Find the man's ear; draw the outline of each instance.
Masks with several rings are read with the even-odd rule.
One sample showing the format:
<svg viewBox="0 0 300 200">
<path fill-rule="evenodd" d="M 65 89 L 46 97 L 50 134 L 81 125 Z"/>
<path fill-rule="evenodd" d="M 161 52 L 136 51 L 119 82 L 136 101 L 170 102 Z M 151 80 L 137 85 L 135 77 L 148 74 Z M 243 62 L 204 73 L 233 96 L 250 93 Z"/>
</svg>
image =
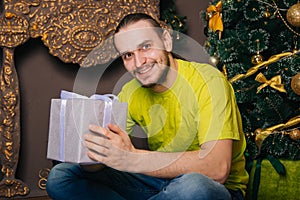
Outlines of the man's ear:
<svg viewBox="0 0 300 200">
<path fill-rule="evenodd" d="M 171 52 L 172 50 L 173 44 L 173 40 L 171 35 L 169 31 L 168 30 L 164 30 L 163 33 L 163 40 L 165 48 L 165 49 L 167 52 Z"/>
</svg>

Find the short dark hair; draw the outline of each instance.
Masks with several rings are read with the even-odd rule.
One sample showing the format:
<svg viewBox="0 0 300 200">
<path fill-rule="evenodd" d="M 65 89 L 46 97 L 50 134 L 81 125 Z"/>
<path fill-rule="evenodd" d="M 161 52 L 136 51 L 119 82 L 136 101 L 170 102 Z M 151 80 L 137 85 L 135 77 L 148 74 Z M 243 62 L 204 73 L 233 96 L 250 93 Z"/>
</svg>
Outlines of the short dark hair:
<svg viewBox="0 0 300 200">
<path fill-rule="evenodd" d="M 137 22 L 140 21 L 147 21 L 155 28 L 158 35 L 162 35 L 163 31 L 162 27 L 158 20 L 155 20 L 154 18 L 147 14 L 143 13 L 132 13 L 127 15 L 126 15 L 120 22 L 116 28 L 115 33 L 115 34 L 119 32 L 122 28 Z M 114 38 L 113 40 L 113 44 L 115 48 L 116 49 L 117 49 L 115 43 Z"/>
<path fill-rule="evenodd" d="M 117 33 L 119 32 L 121 28 L 126 27 L 126 26 L 139 21 L 141 20 L 145 20 L 149 22 L 153 27 L 161 28 L 161 26 L 159 22 L 149 15 L 144 13 L 133 13 L 126 15 L 120 22 L 116 28 L 115 33 Z"/>
</svg>

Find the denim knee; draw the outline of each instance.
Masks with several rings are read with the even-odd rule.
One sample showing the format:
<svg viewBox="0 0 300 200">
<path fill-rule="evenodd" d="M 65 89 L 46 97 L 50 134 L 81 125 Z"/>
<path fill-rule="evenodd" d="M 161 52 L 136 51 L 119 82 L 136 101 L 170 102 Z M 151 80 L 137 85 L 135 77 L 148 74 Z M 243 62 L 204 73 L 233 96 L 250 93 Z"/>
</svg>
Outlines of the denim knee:
<svg viewBox="0 0 300 200">
<path fill-rule="evenodd" d="M 72 164 L 66 163 L 61 163 L 56 165 L 51 169 L 51 170 L 48 176 L 46 186 L 46 190 L 49 196 L 53 198 L 57 196 L 61 193 L 63 193 L 63 189 L 75 178 L 74 174 L 79 174 L 81 170 L 79 165 Z"/>
<path fill-rule="evenodd" d="M 154 199 L 178 199 L 195 200 L 199 199 L 203 200 L 208 199 L 231 199 L 230 194 L 224 185 L 220 184 L 204 175 L 197 173 L 188 173 L 190 174 L 185 174 L 178 177 L 174 179 L 166 186 L 163 189 Z"/>
<path fill-rule="evenodd" d="M 212 180 L 206 176 L 198 173 L 188 173 L 190 174 L 185 174 L 179 177 L 178 176 L 178 180 L 176 180 L 176 185 L 177 183 L 179 188 L 180 186 L 182 189 L 190 194 L 194 194 L 195 193 L 197 194 L 206 192 L 210 190 L 212 186 L 211 182 L 213 182 L 213 180 Z"/>
</svg>

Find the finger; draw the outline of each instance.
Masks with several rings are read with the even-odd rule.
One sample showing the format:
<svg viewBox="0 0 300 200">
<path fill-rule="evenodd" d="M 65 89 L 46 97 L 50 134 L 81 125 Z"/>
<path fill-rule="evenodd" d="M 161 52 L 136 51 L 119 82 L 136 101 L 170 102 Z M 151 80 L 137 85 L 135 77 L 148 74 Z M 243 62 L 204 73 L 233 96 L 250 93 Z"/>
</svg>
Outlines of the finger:
<svg viewBox="0 0 300 200">
<path fill-rule="evenodd" d="M 87 142 L 89 142 L 102 146 L 109 148 L 110 143 L 108 139 L 108 138 L 92 134 L 88 133 L 83 135 L 83 139 Z"/>
<path fill-rule="evenodd" d="M 89 149 L 89 151 L 91 151 L 95 153 L 100 154 L 104 156 L 108 156 L 109 152 L 109 148 L 108 146 L 104 146 L 96 144 L 92 142 L 86 141 L 83 142 L 83 143 L 85 147 Z"/>
<path fill-rule="evenodd" d="M 112 132 L 109 130 L 103 127 L 95 125 L 89 125 L 89 129 L 93 132 L 95 132 L 103 136 L 103 135 L 110 139 L 117 139 L 117 135 L 113 132 Z"/>
<path fill-rule="evenodd" d="M 118 125 L 113 124 L 109 124 L 107 125 L 109 129 L 110 130 L 116 133 L 121 136 L 124 141 L 127 142 L 131 142 L 131 141 L 127 132 L 123 131 Z"/>
<path fill-rule="evenodd" d="M 119 135 L 123 138 L 123 136 L 128 136 L 128 134 L 121 129 L 118 125 L 112 124 L 108 124 L 107 126 L 109 130 Z"/>
<path fill-rule="evenodd" d="M 88 151 L 87 153 L 88 157 L 95 161 L 99 162 L 106 165 L 107 159 L 107 157 L 103 155 L 95 153 L 96 152 Z"/>
<path fill-rule="evenodd" d="M 89 130 L 100 135 L 105 135 L 105 134 L 104 131 L 105 133 L 105 128 L 102 127 L 97 125 L 91 124 L 89 126 Z"/>
<path fill-rule="evenodd" d="M 122 134 L 123 132 L 123 131 L 118 125 L 114 124 L 108 124 L 107 126 L 109 130 L 110 130 L 118 134 Z"/>
</svg>

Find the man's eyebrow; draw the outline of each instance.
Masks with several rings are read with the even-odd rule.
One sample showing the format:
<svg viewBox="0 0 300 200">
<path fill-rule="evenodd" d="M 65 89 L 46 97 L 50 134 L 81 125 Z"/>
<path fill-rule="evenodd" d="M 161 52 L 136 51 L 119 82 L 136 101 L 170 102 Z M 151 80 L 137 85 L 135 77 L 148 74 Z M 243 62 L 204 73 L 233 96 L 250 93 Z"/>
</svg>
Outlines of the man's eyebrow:
<svg viewBox="0 0 300 200">
<path fill-rule="evenodd" d="M 142 48 L 145 44 L 152 43 L 152 40 L 146 40 L 144 41 L 136 47 L 139 47 L 136 49 L 138 49 Z"/>
<path fill-rule="evenodd" d="M 125 51 L 123 52 L 119 52 L 120 57 L 121 56 L 123 56 L 127 53 L 131 51 Z"/>
<path fill-rule="evenodd" d="M 135 49 L 127 50 L 123 52 L 119 52 L 119 53 L 121 56 L 127 53 L 129 53 L 135 50 L 140 49 L 146 44 L 151 43 L 152 43 L 152 40 L 146 40 L 142 42 L 143 43 L 138 44 L 136 48 Z"/>
</svg>

